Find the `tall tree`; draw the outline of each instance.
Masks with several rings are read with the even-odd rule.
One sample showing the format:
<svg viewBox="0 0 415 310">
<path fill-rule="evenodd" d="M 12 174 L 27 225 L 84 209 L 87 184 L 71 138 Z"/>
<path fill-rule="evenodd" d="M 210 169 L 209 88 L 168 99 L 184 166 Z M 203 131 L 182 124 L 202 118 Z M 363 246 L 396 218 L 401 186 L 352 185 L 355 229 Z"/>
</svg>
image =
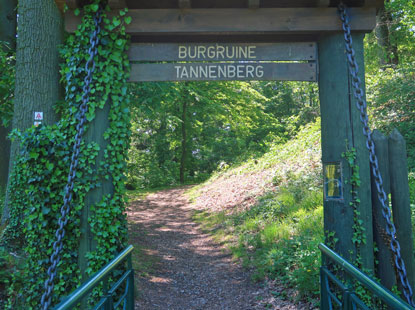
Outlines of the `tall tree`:
<svg viewBox="0 0 415 310">
<path fill-rule="evenodd" d="M 6 54 L 15 50 L 16 40 L 17 6 L 17 0 L 0 0 L 0 41 L 8 45 L 3 47 L 6 49 Z M 3 123 L 2 125 L 0 122 L 0 190 L 4 190 L 6 186 L 8 177 L 10 149 L 10 142 L 7 138 L 11 128 L 11 125 Z M 0 104 L 8 104 L 1 99 L 7 100 L 11 100 L 11 95 L 12 90 L 9 90 L 10 94 L 1 94 L 4 95 L 0 99 Z"/>
<path fill-rule="evenodd" d="M 378 10 L 377 19 L 377 24 L 375 30 L 377 41 L 380 48 L 380 53 L 379 62 L 381 66 L 390 65 L 396 65 L 399 63 L 398 50 L 397 45 L 392 42 L 390 35 L 391 33 L 390 29 L 393 22 L 392 15 L 389 9 L 383 6 Z M 387 0 L 386 3 L 387 4 L 391 1 Z"/>
<path fill-rule="evenodd" d="M 187 147 L 187 133 L 186 129 L 187 123 L 186 119 L 188 118 L 186 117 L 187 111 L 187 104 L 188 96 L 184 95 L 181 99 L 182 101 L 182 107 L 181 128 L 182 137 L 181 142 L 181 150 L 180 171 L 180 183 L 183 184 L 185 180 L 185 167 L 186 163 Z"/>
<path fill-rule="evenodd" d="M 12 125 L 13 129 L 24 130 L 34 125 L 34 112 L 43 112 L 42 124 L 54 124 L 57 120 L 57 116 L 53 109 L 54 105 L 61 97 L 61 89 L 59 81 L 59 56 L 58 47 L 63 41 L 63 23 L 61 13 L 53 0 L 20 0 L 18 8 L 17 46 L 16 51 L 16 72 L 14 112 Z M 19 148 L 19 141 L 13 141 L 11 146 L 9 170 L 11 172 L 13 168 L 13 164 Z M 2 223 L 8 218 L 9 213 L 6 195 L 6 203 L 3 214 Z"/>
</svg>

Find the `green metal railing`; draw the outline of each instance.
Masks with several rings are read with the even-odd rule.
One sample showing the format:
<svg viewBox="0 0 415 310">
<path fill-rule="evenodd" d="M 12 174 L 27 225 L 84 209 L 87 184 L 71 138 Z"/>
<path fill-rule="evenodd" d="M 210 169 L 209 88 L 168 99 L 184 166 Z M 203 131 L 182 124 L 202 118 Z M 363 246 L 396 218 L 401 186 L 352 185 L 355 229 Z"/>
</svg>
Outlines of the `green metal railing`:
<svg viewBox="0 0 415 310">
<path fill-rule="evenodd" d="M 321 309 L 325 310 L 340 309 L 344 310 L 355 309 L 370 310 L 371 308 L 357 296 L 352 286 L 345 283 L 333 274 L 327 267 L 327 258 L 340 267 L 339 271 L 348 275 L 348 279 L 353 279 L 363 287 L 369 291 L 381 301 L 389 309 L 398 310 L 415 310 L 412 307 L 381 285 L 362 272 L 324 244 L 320 244 L 319 247 L 323 256 L 323 264 L 320 269 L 321 301 Z"/>
<path fill-rule="evenodd" d="M 125 310 L 134 310 L 134 272 L 132 268 L 131 253 L 134 248 L 131 244 L 104 267 L 63 300 L 62 302 L 53 308 L 53 310 L 63 310 L 74 309 L 79 304 L 85 302 L 85 300 L 94 288 L 101 284 L 103 285 L 103 297 L 90 309 L 99 310 L 111 310 L 120 307 Z M 115 282 L 110 288 L 108 284 L 108 278 L 112 276 L 112 272 L 116 270 L 115 268 L 125 261 L 127 262 L 127 269 Z M 122 294 L 116 294 L 117 290 L 125 283 L 125 288 Z M 114 300 L 116 298 L 119 300 Z"/>
</svg>

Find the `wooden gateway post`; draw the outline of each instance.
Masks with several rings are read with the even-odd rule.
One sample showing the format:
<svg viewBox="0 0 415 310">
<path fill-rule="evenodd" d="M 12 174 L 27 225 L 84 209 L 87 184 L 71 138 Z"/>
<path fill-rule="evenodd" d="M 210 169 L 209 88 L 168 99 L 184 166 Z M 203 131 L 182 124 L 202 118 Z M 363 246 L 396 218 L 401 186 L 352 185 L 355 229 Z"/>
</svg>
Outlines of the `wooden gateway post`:
<svg viewBox="0 0 415 310">
<path fill-rule="evenodd" d="M 322 158 L 325 169 L 324 224 L 325 231 L 336 238 L 335 250 L 347 259 L 355 259 L 358 251 L 352 241 L 355 217 L 359 217 L 366 242 L 361 244 L 359 254 L 364 268 L 373 269 L 373 248 L 371 190 L 368 154 L 349 78 L 342 27 L 337 9 L 338 1 L 320 0 L 300 0 L 282 1 L 260 0 L 162 0 L 145 1 L 127 0 L 109 0 L 109 4 L 114 10 L 127 7 L 133 22 L 125 27 L 131 36 L 132 45 L 129 54 L 132 63 L 131 82 L 150 81 L 231 80 L 294 80 L 314 82 L 318 81 L 320 90 L 322 133 Z M 375 27 L 377 0 L 372 0 L 343 1 L 348 7 L 354 44 L 361 77 L 364 82 L 363 47 L 364 33 L 369 32 Z M 360 168 L 360 187 L 355 189 L 349 181 L 352 171 L 342 154 L 353 148 L 357 151 L 355 164 Z M 65 17 L 66 31 L 73 32 L 82 19 L 73 14 L 78 1 L 71 0 Z M 82 235 L 80 259 L 84 259 L 85 249 L 91 249 L 92 236 Z M 99 142 L 102 134 L 97 123 L 94 130 L 87 138 Z M 352 191 L 357 191 L 360 203 L 352 207 Z M 111 192 L 111 185 L 99 191 L 95 191 L 92 195 L 102 195 Z M 103 109 L 100 119 L 105 114 Z"/>
</svg>

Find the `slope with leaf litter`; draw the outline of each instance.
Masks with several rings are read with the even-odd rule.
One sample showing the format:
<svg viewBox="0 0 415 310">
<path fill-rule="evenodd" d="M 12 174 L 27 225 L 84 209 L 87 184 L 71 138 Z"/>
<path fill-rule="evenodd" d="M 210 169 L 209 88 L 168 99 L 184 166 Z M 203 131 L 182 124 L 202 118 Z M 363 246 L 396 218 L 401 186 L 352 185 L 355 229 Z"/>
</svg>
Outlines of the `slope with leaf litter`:
<svg viewBox="0 0 415 310">
<path fill-rule="evenodd" d="M 286 294 L 276 289 L 282 285 L 287 288 L 289 298 L 310 302 L 317 305 L 319 276 L 320 256 L 317 246 L 323 239 L 323 223 L 320 130 L 320 120 L 301 129 L 295 138 L 284 144 L 276 144 L 260 158 L 250 160 L 240 166 L 219 172 L 206 182 L 191 189 L 188 193 L 198 211 L 193 216 L 205 229 L 213 234 L 230 248 L 235 257 L 242 260 L 244 266 L 255 269 L 253 280 L 267 279 L 268 284 L 275 289 L 275 295 Z"/>
</svg>

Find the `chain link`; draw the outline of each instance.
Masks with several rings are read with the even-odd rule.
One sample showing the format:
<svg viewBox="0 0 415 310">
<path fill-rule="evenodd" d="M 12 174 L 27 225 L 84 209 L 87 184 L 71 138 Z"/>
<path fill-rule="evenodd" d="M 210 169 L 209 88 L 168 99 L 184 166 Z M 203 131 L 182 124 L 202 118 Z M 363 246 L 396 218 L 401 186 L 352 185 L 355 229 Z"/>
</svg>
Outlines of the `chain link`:
<svg viewBox="0 0 415 310">
<path fill-rule="evenodd" d="M 364 98 L 364 93 L 361 84 L 361 80 L 358 75 L 358 65 L 355 56 L 355 52 L 352 45 L 352 38 L 348 15 L 346 11 L 346 6 L 341 2 L 338 7 L 344 33 L 345 45 L 350 74 L 353 87 L 353 93 L 356 100 L 356 105 L 360 112 L 360 119 L 363 125 L 363 133 L 366 138 L 366 145 L 369 151 L 369 158 L 373 176 L 375 180 L 377 195 L 382 207 L 382 214 L 386 222 L 386 232 L 389 237 L 391 251 L 393 252 L 395 264 L 403 290 L 404 295 L 408 303 L 414 307 L 413 296 L 413 292 L 408 280 L 404 262 L 400 252 L 400 245 L 396 237 L 396 229 L 391 217 L 391 212 L 387 202 L 387 196 L 383 186 L 383 182 L 378 163 L 378 159 L 375 150 L 375 145 L 372 136 L 372 132 L 369 127 L 368 122 L 368 115 L 366 111 L 367 104 Z"/>
<path fill-rule="evenodd" d="M 102 19 L 101 10 L 99 9 L 94 17 L 95 30 L 91 33 L 90 40 L 90 46 L 88 51 L 89 57 L 85 66 L 86 75 L 84 79 L 82 102 L 78 116 L 77 115 L 78 121 L 76 128 L 75 142 L 73 146 L 73 150 L 69 172 L 66 186 L 65 187 L 63 206 L 61 208 L 61 215 L 58 221 L 59 226 L 55 233 L 56 239 L 53 244 L 53 252 L 50 258 L 50 265 L 47 272 L 48 278 L 44 284 L 44 292 L 41 299 L 41 309 L 46 310 L 51 306 L 54 284 L 54 280 L 57 273 L 57 268 L 61 258 L 60 253 L 63 247 L 63 239 L 65 235 L 65 227 L 68 221 L 68 215 L 70 211 L 71 204 L 73 193 L 74 183 L 80 151 L 80 147 L 86 121 L 86 114 L 88 110 L 88 104 L 90 96 L 91 85 L 92 79 L 92 75 L 95 69 L 95 63 L 94 58 L 98 52 L 97 48 L 99 41 L 98 36 L 101 30 L 100 25 Z"/>
</svg>

